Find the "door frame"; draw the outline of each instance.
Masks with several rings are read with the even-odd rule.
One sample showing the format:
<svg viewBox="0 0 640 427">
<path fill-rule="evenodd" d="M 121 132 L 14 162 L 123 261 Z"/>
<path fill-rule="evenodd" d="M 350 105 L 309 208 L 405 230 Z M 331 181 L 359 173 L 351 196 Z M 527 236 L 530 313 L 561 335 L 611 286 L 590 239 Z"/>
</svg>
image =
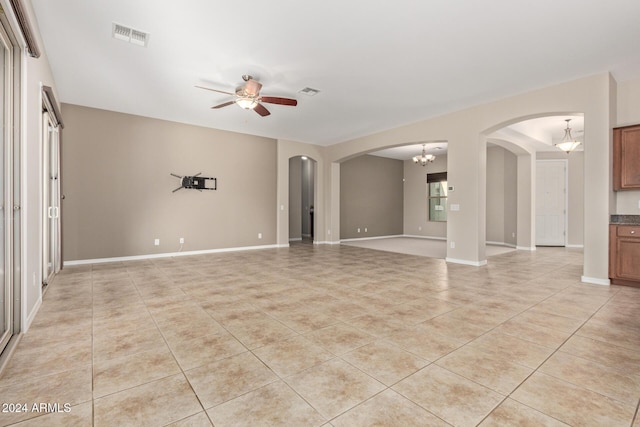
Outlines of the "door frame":
<svg viewBox="0 0 640 427">
<path fill-rule="evenodd" d="M 42 86 L 42 118 L 41 122 L 42 194 L 42 281 L 43 287 L 49 284 L 62 267 L 61 234 L 61 219 L 60 212 L 61 208 L 60 161 L 61 151 L 60 130 L 63 126 L 57 104 L 50 87 Z M 51 269 L 49 269 L 50 258 L 52 262 Z"/>
</svg>

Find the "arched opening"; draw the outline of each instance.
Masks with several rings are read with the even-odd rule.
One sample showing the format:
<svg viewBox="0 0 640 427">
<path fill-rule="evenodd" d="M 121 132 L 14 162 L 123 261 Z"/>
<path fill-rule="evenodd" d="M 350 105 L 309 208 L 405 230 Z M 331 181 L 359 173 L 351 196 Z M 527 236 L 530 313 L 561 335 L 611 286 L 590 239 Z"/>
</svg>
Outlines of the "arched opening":
<svg viewBox="0 0 640 427">
<path fill-rule="evenodd" d="M 420 141 L 414 141 L 400 145 L 396 144 L 381 149 L 350 156 L 339 163 L 340 171 L 340 242 L 351 245 L 445 259 L 447 232 L 447 187 L 446 183 L 448 142 L 444 139 Z"/>
<path fill-rule="evenodd" d="M 487 242 L 498 239 L 507 245 L 526 250 L 535 250 L 537 246 L 583 247 L 584 185 L 583 181 L 584 159 L 583 151 L 584 117 L 581 113 L 546 113 L 508 121 L 501 126 L 495 126 L 490 133 L 485 133 L 489 153 L 487 157 L 486 215 L 487 221 L 486 238 Z M 581 143 L 575 151 L 568 154 L 554 146 L 563 139 L 567 119 L 573 123 L 574 134 Z M 503 188 L 495 187 L 496 175 L 503 171 Z M 495 159 L 500 157 L 500 149 L 504 150 L 504 164 L 496 165 Z M 496 227 L 495 218 L 504 218 L 504 228 Z"/>
</svg>

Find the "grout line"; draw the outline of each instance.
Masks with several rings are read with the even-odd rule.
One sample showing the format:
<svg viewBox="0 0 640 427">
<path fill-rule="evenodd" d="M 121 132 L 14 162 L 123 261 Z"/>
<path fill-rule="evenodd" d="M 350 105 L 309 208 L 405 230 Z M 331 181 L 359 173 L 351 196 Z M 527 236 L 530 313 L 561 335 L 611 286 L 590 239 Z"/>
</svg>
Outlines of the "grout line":
<svg viewBox="0 0 640 427">
<path fill-rule="evenodd" d="M 186 293 L 179 284 L 180 278 L 176 276 L 176 279 L 171 279 L 171 285 L 177 287 L 185 294 L 188 302 L 196 304 L 225 331 L 242 345 L 244 349 L 255 357 L 268 369 L 273 373 L 276 379 L 269 383 L 253 389 L 230 399 L 225 402 L 238 398 L 254 391 L 272 384 L 278 381 L 282 381 L 286 386 L 292 390 L 311 407 L 315 409 L 313 405 L 308 402 L 299 394 L 286 382 L 286 378 L 292 376 L 280 376 L 264 362 L 261 358 L 256 355 L 255 350 L 262 348 L 266 345 L 270 345 L 270 343 L 250 349 L 233 334 L 229 331 L 225 325 L 215 319 L 209 310 L 204 309 L 199 303 L 197 298 Z M 141 301 L 144 305 L 146 313 L 151 317 L 152 321 L 163 340 L 183 376 L 187 381 L 205 413 L 209 419 L 211 421 L 200 399 L 186 376 L 185 371 L 180 364 L 177 359 L 167 340 L 166 336 L 159 327 L 156 317 L 152 314 L 147 300 L 142 297 L 141 289 L 138 284 L 131 271 L 126 269 L 127 265 L 138 265 L 134 264 L 122 263 L 118 268 L 124 267 L 128 277 L 136 292 Z M 108 275 L 95 276 L 99 270 L 92 265 L 90 270 L 91 284 L 91 301 L 92 305 L 91 309 L 92 323 L 91 328 L 92 332 L 91 341 L 91 357 L 92 377 L 91 381 L 92 397 L 92 423 L 95 423 L 95 399 L 93 395 L 94 385 L 95 362 L 94 357 L 95 323 L 95 280 L 102 281 L 107 280 Z M 614 293 L 594 312 L 560 344 L 532 372 L 499 403 L 485 416 L 485 419 L 497 408 L 505 401 L 518 389 L 554 355 L 559 352 L 562 346 L 570 339 L 575 336 L 579 336 L 580 329 L 598 313 L 606 307 L 620 291 Z M 441 356 L 434 361 L 426 360 L 427 365 L 416 372 L 420 371 L 442 359 L 451 353 L 463 347 L 468 345 L 477 339 L 493 331 L 501 325 L 511 320 L 519 315 L 552 298 L 572 288 L 576 289 L 577 283 L 567 285 L 560 289 L 554 289 L 552 293 L 538 302 L 523 309 L 480 335 L 467 341 L 455 349 Z M 204 265 L 204 262 L 183 262 L 186 260 L 175 261 L 170 264 L 163 261 L 150 261 L 148 265 L 153 267 L 163 274 L 164 277 L 168 277 L 165 272 L 175 268 L 184 269 L 189 269 L 194 270 Z M 294 334 L 283 338 L 278 341 L 279 342 L 297 337 L 307 337 L 305 335 L 314 331 L 304 332 L 300 332 L 296 329 L 290 327 L 273 314 L 263 311 L 261 307 L 257 305 L 252 301 L 247 303 L 275 321 L 292 331 Z M 304 370 L 312 369 L 320 364 L 333 360 L 338 359 L 351 366 L 373 379 L 379 382 L 376 378 L 344 359 L 344 355 L 355 350 L 353 349 L 341 355 L 336 355 L 328 360 L 307 368 Z M 372 396 L 333 418 L 332 420 L 368 401 L 389 389 L 394 385 L 408 377 L 396 381 L 393 385 L 389 386 L 381 382 L 385 388 Z M 297 264 L 286 270 L 287 275 L 299 273 L 302 268 L 308 267 L 307 263 L 311 258 L 305 258 Z M 472 276 L 469 272 L 473 271 L 462 267 L 454 266 L 452 268 L 456 274 L 460 274 L 459 278 L 463 280 L 467 275 Z M 252 272 L 258 273 L 261 267 L 273 261 L 273 257 L 266 261 L 262 261 L 251 269 Z M 466 305 L 473 305 L 473 303 L 468 303 L 459 306 L 450 311 L 439 314 L 429 319 L 425 320 L 427 322 L 434 319 L 457 310 Z M 211 283 L 215 283 L 215 273 L 200 274 L 203 280 L 211 281 Z M 339 262 L 344 259 L 340 257 L 336 258 L 327 256 L 319 261 L 331 263 Z M 336 322 L 314 330 L 315 331 L 329 327 L 339 323 L 343 323 L 352 327 L 359 329 L 355 326 L 347 323 L 343 320 L 336 319 Z M 392 333 L 381 336 L 373 336 L 373 342 L 378 342 L 386 340 Z M 212 259 L 218 259 L 223 261 L 229 258 L 204 258 L 200 257 L 196 260 L 207 260 L 207 264 Z M 522 285 L 530 281 L 545 276 L 539 275 L 534 278 L 523 281 L 517 285 Z M 640 405 L 640 401 L 636 407 L 636 412 L 631 423 L 638 417 L 638 412 Z M 348 257 L 347 261 L 357 266 L 357 260 Z M 480 280 L 483 284 L 485 280 L 492 280 L 487 276 L 483 276 Z M 548 271 L 558 271 L 563 269 L 563 265 L 551 270 Z M 366 275 L 366 280 L 371 281 L 375 279 L 370 275 Z M 299 282 L 304 282 L 304 278 L 310 278 L 314 274 L 308 274 Z M 495 295 L 491 296 L 484 296 L 479 300 L 490 298 L 495 298 Z M 301 283 L 295 286 L 309 287 L 310 285 L 305 285 Z M 228 359 L 237 355 L 232 355 L 219 360 Z M 327 254 L 330 250 L 323 250 L 322 253 Z M 146 384 L 158 380 L 156 379 L 144 383 Z M 407 398 L 410 401 L 422 408 L 423 407 Z M 242 254 L 243 258 L 247 259 L 246 254 Z M 455 287 L 449 289 L 466 289 Z M 501 265 L 500 268 L 506 268 L 506 265 Z M 454 373 L 454 374 L 464 378 L 464 376 Z M 350 289 L 354 289 L 347 285 L 344 285 Z M 534 408 L 531 408 L 539 412 L 544 413 Z M 585 294 L 585 297 L 589 297 L 591 295 Z M 448 300 L 443 302 L 451 304 Z M 130 387 L 132 388 L 141 385 L 141 384 Z M 443 280 L 442 276 L 437 280 Z M 188 277 L 185 282 L 191 280 Z M 331 291 L 325 292 L 330 295 Z M 364 346 L 370 344 L 368 343 L 361 345 Z M 412 278 L 406 280 L 417 280 Z M 423 359 L 420 355 L 415 355 Z M 406 351 L 411 354 L 415 353 Z M 323 348 L 317 344 L 313 344 Z M 414 372 L 408 376 L 415 374 Z M 287 281 L 287 286 L 290 284 Z M 292 281 L 291 286 L 294 286 Z M 312 288 L 317 290 L 317 287 Z M 489 387 L 483 386 L 484 387 L 490 389 Z M 314 253 L 316 249 L 314 246 Z M 293 258 L 286 258 L 290 260 Z M 321 415 L 319 411 L 315 410 Z M 391 268 L 389 265 L 387 268 Z M 585 387 L 577 386 L 581 388 Z M 120 390 L 114 393 L 122 391 Z M 595 340 L 601 342 L 603 341 Z"/>
<path fill-rule="evenodd" d="M 526 377 L 491 411 L 482 419 L 480 423 L 490 416 L 493 411 L 509 398 L 530 378 L 550 359 L 574 336 L 575 336 L 577 332 L 617 294 L 617 292 L 615 293 L 592 314 L 573 332 L 548 356 Z M 552 418 L 557 419 L 551 415 L 541 411 L 540 409 L 534 408 L 523 402 L 513 399 L 515 401 Z M 566 380 L 549 375 L 550 376 L 559 380 L 573 385 L 583 389 L 591 391 L 577 384 L 574 384 Z M 569 285 L 563 289 L 550 296 L 542 301 L 543 302 L 558 294 L 569 287 Z M 539 372 L 544 375 L 548 375 L 543 372 Z M 596 393 L 606 397 L 600 393 Z M 559 420 L 557 420 L 563 422 L 565 421 Z"/>
</svg>

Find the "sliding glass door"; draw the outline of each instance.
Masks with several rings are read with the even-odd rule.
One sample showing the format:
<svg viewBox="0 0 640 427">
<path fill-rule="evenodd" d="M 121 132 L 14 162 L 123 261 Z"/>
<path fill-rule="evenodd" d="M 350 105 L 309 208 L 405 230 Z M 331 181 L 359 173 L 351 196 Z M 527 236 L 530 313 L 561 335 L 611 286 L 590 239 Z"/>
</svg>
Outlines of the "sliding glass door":
<svg viewBox="0 0 640 427">
<path fill-rule="evenodd" d="M 13 104 L 12 100 L 13 82 L 12 46 L 6 33 L 0 24 L 0 79 L 2 90 L 2 100 L 0 104 L 0 353 L 5 348 L 13 333 L 13 300 L 12 267 L 12 243 L 11 234 L 12 223 L 11 176 L 12 128 L 11 124 Z"/>
</svg>

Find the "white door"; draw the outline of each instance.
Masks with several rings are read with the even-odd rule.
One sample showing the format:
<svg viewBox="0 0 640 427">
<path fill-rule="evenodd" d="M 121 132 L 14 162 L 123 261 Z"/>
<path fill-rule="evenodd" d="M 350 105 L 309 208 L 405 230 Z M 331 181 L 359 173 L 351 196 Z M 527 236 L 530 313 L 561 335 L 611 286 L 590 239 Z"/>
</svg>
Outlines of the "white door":
<svg viewBox="0 0 640 427">
<path fill-rule="evenodd" d="M 536 172 L 536 246 L 566 246 L 567 180 L 567 160 L 561 159 L 559 160 L 538 160 Z"/>
</svg>

